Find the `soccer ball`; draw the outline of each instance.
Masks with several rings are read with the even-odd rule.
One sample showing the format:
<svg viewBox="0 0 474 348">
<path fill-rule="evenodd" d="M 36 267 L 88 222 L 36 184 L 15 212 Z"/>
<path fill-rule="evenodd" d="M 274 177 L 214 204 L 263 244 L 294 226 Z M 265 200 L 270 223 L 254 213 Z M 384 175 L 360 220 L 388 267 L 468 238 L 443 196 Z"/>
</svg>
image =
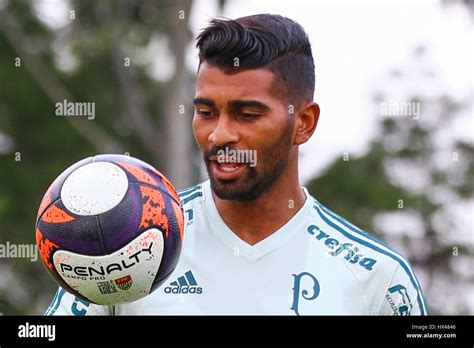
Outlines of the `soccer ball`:
<svg viewBox="0 0 474 348">
<path fill-rule="evenodd" d="M 51 185 L 40 203 L 36 223 L 36 241 L 42 260 L 50 274 L 61 287 L 78 297 L 96 304 L 107 305 L 130 302 L 143 298 L 158 288 L 168 277 L 177 265 L 184 235 L 184 219 L 179 197 L 173 187 L 163 175 L 151 166 L 137 159 L 122 155 L 100 155 L 79 161 L 64 171 Z"/>
</svg>

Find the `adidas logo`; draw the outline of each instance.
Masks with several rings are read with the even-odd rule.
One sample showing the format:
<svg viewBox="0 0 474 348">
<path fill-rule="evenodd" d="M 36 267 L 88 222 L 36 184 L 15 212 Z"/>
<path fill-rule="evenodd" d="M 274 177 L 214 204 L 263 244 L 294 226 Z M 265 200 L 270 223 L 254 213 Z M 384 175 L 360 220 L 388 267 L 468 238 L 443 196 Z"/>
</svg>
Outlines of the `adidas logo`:
<svg viewBox="0 0 474 348">
<path fill-rule="evenodd" d="M 202 294 L 202 287 L 199 287 L 191 271 L 187 271 L 184 275 L 180 277 L 175 281 L 170 283 L 170 286 L 166 287 L 164 290 L 165 293 L 180 294 Z"/>
</svg>

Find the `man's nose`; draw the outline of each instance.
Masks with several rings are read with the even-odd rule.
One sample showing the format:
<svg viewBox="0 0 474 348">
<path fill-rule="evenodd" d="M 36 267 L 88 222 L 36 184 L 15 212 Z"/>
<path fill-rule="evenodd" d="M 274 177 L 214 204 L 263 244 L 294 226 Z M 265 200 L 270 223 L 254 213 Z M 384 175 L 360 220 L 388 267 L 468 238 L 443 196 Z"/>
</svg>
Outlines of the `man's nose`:
<svg viewBox="0 0 474 348">
<path fill-rule="evenodd" d="M 217 122 L 215 127 L 209 136 L 208 140 L 216 146 L 223 146 L 230 143 L 237 143 L 239 139 L 237 130 L 231 119 L 226 115 L 220 115 Z"/>
</svg>

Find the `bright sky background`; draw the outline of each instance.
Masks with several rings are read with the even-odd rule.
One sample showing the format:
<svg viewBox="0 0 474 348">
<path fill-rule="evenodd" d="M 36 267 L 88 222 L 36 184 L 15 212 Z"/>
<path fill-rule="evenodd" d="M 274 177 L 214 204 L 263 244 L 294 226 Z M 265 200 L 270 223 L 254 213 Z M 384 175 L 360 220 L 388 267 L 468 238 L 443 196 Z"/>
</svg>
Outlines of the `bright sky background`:
<svg viewBox="0 0 474 348">
<path fill-rule="evenodd" d="M 300 176 L 303 182 L 317 174 L 336 157 L 343 156 L 344 152 L 360 155 L 367 151 L 369 142 L 376 133 L 377 117 L 370 102 L 371 88 L 378 78 L 394 67 L 410 62 L 413 48 L 422 42 L 430 48 L 429 61 L 441 75 L 442 83 L 447 85 L 452 93 L 472 93 L 473 29 L 467 11 L 457 6 L 442 9 L 439 1 L 322 1 L 228 0 L 223 14 L 218 13 L 217 0 L 195 0 L 191 13 L 190 24 L 194 34 L 207 25 L 210 18 L 220 15 L 234 19 L 243 16 L 260 13 L 271 13 L 284 15 L 299 22 L 307 32 L 313 48 L 316 70 L 316 80 L 315 101 L 321 106 L 321 115 L 318 127 L 312 139 L 301 148 L 300 167 Z M 474 131 L 472 116 L 469 121 L 471 127 L 461 126 L 456 129 L 472 139 Z M 197 50 L 192 50 L 187 58 L 191 69 L 195 70 L 197 63 Z"/>
</svg>

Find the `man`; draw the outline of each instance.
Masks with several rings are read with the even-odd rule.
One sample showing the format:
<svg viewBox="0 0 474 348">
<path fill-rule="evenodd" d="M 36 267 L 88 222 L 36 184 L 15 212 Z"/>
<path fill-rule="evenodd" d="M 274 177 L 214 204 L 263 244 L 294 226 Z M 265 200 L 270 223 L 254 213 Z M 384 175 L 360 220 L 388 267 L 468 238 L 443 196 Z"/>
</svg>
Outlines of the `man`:
<svg viewBox="0 0 474 348">
<path fill-rule="evenodd" d="M 101 306 L 88 303 L 59 289 L 45 315 L 69 314 L 78 315 L 105 314 L 279 314 L 290 315 L 323 314 L 426 315 L 427 311 L 418 281 L 406 260 L 387 246 L 327 209 L 300 186 L 298 179 L 298 147 L 309 139 L 315 130 L 320 113 L 319 106 L 312 101 L 314 90 L 314 64 L 309 40 L 300 25 L 282 16 L 264 14 L 245 17 L 235 20 L 214 20 L 197 38 L 200 61 L 197 78 L 193 127 L 195 138 L 202 152 L 210 180 L 180 193 L 185 213 L 186 236 L 179 264 L 165 285 L 146 297 L 132 303 L 113 306 Z"/>
</svg>

